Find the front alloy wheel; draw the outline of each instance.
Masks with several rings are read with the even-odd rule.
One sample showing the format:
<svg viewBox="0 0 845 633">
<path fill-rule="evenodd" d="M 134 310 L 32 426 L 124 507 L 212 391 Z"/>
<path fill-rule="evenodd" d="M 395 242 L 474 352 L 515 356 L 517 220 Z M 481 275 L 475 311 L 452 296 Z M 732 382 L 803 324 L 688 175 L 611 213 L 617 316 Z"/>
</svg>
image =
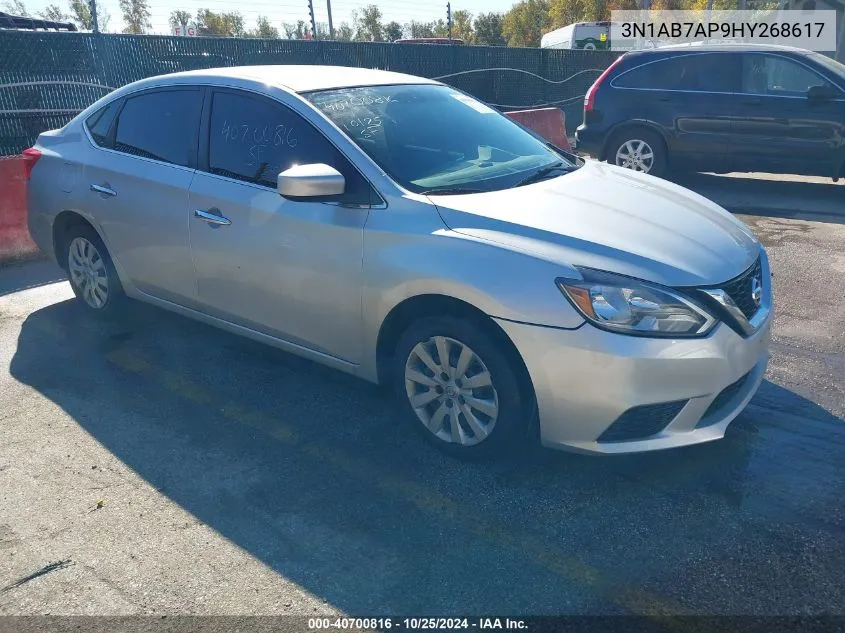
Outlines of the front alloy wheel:
<svg viewBox="0 0 845 633">
<path fill-rule="evenodd" d="M 465 446 L 473 446 L 485 440 L 494 430 L 499 412 L 499 396 L 492 382 L 490 371 L 478 355 L 466 344 L 447 336 L 435 336 L 418 344 L 412 349 L 405 366 L 405 387 L 408 399 L 415 414 L 428 431 L 440 440 Z"/>
<path fill-rule="evenodd" d="M 516 451 L 534 417 L 534 393 L 527 378 L 519 380 L 524 370 L 518 353 L 504 333 L 496 330 L 496 325 L 481 318 L 464 318 L 449 316 L 430 316 L 422 318 L 410 325 L 397 342 L 393 357 L 391 378 L 396 397 L 413 429 L 441 451 L 463 459 L 482 459 Z"/>
</svg>

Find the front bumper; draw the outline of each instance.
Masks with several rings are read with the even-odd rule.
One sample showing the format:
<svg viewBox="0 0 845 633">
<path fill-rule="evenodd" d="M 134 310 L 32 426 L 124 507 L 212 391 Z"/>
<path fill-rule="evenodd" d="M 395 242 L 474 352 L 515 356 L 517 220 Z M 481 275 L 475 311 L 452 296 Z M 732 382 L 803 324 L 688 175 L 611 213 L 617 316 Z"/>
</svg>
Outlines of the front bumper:
<svg viewBox="0 0 845 633">
<path fill-rule="evenodd" d="M 576 330 L 565 330 L 497 320 L 519 350 L 526 365 L 536 393 L 542 443 L 547 447 L 593 453 L 615 454 L 674 448 L 718 439 L 724 436 L 727 427 L 749 402 L 760 385 L 768 362 L 771 321 L 771 315 L 752 336 L 745 339 L 722 322 L 706 339 L 663 339 L 627 336 L 601 330 L 586 323 Z M 638 411 L 671 411 L 664 427 L 645 436 L 606 442 L 607 430 L 624 414 L 638 407 Z M 652 410 L 649 405 L 666 405 Z"/>
</svg>

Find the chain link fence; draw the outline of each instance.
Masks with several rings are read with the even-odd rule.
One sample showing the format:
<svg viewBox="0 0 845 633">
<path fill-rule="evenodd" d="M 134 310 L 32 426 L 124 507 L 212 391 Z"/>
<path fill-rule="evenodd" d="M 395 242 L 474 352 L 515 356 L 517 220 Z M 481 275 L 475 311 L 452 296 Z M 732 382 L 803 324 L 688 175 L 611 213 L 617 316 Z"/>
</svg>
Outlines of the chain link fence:
<svg viewBox="0 0 845 633">
<path fill-rule="evenodd" d="M 614 60 L 618 53 L 595 51 L 324 41 L 203 38 L 11 31 L 0 31 L 0 156 L 17 154 L 32 144 L 41 131 L 61 127 L 77 113 L 113 89 L 143 78 L 177 71 L 235 65 L 294 64 L 322 64 L 384 69 L 438 79 L 465 91 L 503 111 L 550 106 L 564 109 L 570 134 L 580 120 L 583 95 L 598 75 Z"/>
</svg>

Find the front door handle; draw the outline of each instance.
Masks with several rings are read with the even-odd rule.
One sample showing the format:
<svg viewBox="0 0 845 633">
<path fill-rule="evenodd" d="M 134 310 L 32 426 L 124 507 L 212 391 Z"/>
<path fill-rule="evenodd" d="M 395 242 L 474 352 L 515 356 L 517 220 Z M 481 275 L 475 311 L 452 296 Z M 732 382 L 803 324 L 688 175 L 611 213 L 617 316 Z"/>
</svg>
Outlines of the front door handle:
<svg viewBox="0 0 845 633">
<path fill-rule="evenodd" d="M 209 224 L 223 226 L 227 226 L 231 225 L 231 220 L 221 215 L 200 209 L 196 209 L 194 213 L 195 217 L 199 218 Z"/>
<path fill-rule="evenodd" d="M 114 197 L 117 195 L 116 191 L 106 186 L 91 184 L 90 186 L 90 190 L 97 193 L 107 197 Z"/>
</svg>

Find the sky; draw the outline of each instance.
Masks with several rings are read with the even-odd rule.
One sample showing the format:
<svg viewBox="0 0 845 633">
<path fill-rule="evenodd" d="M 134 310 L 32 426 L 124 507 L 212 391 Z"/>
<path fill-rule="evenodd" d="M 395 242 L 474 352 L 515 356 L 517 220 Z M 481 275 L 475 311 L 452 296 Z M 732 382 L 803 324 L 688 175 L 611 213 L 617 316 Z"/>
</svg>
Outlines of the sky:
<svg viewBox="0 0 845 633">
<path fill-rule="evenodd" d="M 266 15 L 273 25 L 283 32 L 280 26 L 282 22 L 294 23 L 298 20 L 308 21 L 307 0 L 246 0 L 239 2 L 228 0 L 148 0 L 151 13 L 152 32 L 157 34 L 170 33 L 168 19 L 172 10 L 180 9 L 195 14 L 197 9 L 204 8 L 219 12 L 238 10 L 244 15 L 246 29 L 253 28 L 259 15 Z M 430 21 L 446 17 L 446 0 L 428 3 L 423 0 L 382 0 L 375 2 L 381 9 L 386 23 L 395 20 L 401 24 L 411 21 Z M 473 13 L 494 11 L 505 12 L 512 6 L 515 0 L 452 0 L 452 11 L 463 9 Z M 333 21 L 335 28 L 345 21 L 352 24 L 352 11 L 367 4 L 368 0 L 331 0 Z M 107 29 L 112 32 L 123 30 L 123 25 L 118 0 L 98 0 L 98 9 L 103 7 L 112 16 Z M 56 4 L 63 10 L 67 11 L 67 0 L 23 0 L 30 14 L 35 15 L 49 4 Z M 315 18 L 318 22 L 327 22 L 326 0 L 314 0 Z"/>
</svg>

